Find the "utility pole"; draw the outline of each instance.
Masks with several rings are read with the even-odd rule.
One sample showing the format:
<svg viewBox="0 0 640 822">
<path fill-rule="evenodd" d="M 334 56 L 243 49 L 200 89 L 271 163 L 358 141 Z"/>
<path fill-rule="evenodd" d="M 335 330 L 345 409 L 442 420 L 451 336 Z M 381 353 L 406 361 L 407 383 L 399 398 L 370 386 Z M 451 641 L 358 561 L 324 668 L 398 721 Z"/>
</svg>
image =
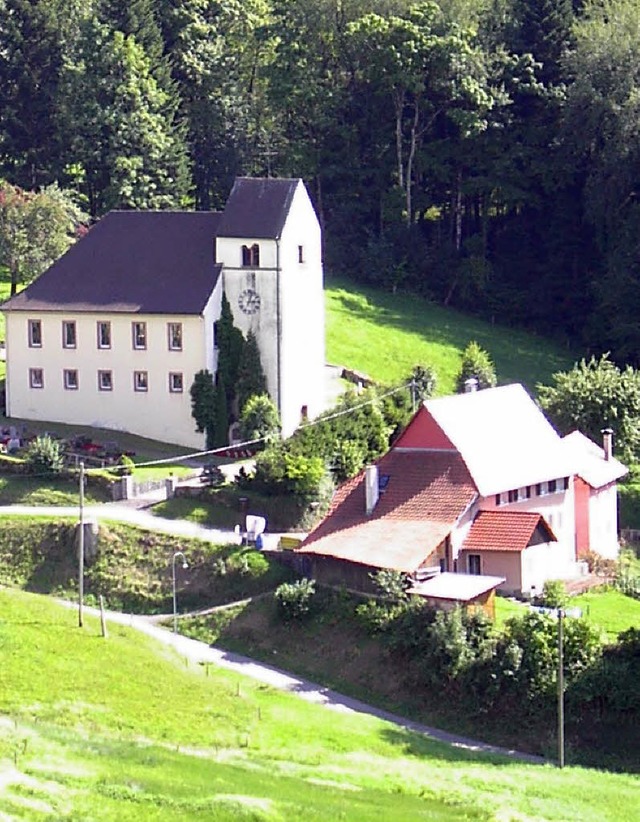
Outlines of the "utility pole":
<svg viewBox="0 0 640 822">
<path fill-rule="evenodd" d="M 558 665 L 557 682 L 558 692 L 557 696 L 558 702 L 558 766 L 563 769 L 565 758 L 564 733 L 564 686 L 563 663 L 563 622 L 565 614 L 563 608 L 558 608 Z"/>
<path fill-rule="evenodd" d="M 80 471 L 79 476 L 79 523 L 78 570 L 79 584 L 78 601 L 78 621 L 79 627 L 83 628 L 83 600 L 84 578 L 84 476 L 84 462 L 80 462 L 79 467 Z"/>
</svg>

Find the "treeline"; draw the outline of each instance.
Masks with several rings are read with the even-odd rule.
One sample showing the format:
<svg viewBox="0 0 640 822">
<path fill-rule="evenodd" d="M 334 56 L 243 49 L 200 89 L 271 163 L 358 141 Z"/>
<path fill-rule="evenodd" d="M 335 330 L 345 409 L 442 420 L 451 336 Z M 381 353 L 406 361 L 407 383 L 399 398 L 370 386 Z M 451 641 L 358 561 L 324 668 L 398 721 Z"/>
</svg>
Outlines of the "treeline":
<svg viewBox="0 0 640 822">
<path fill-rule="evenodd" d="M 112 208 L 221 208 L 235 175 L 303 176 L 308 183 L 325 230 L 327 269 L 391 289 L 411 289 L 438 301 L 570 340 L 592 353 L 610 350 L 616 360 L 640 364 L 638 233 L 640 214 L 636 193 L 640 156 L 637 102 L 640 68 L 640 6 L 631 0 L 245 0 L 0 0 L 0 177 L 31 191 L 53 182 L 82 194 L 84 207 L 95 218 Z"/>
</svg>

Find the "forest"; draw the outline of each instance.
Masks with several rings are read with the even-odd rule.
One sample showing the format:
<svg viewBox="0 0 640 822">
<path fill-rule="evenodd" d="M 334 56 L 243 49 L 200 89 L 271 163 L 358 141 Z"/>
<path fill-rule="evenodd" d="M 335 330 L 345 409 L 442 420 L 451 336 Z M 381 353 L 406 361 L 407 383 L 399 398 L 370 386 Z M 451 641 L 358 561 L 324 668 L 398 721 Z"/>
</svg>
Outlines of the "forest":
<svg viewBox="0 0 640 822">
<path fill-rule="evenodd" d="M 141 0 L 0 0 L 0 179 L 33 193 L 56 182 L 94 220 L 111 209 L 221 208 L 236 175 L 301 176 L 308 184 L 324 229 L 326 270 L 384 288 L 418 293 L 436 302 L 555 337 L 589 355 L 609 352 L 616 362 L 640 365 L 640 287 L 640 206 L 635 195 L 640 176 L 640 4 L 633 0 Z"/>
</svg>

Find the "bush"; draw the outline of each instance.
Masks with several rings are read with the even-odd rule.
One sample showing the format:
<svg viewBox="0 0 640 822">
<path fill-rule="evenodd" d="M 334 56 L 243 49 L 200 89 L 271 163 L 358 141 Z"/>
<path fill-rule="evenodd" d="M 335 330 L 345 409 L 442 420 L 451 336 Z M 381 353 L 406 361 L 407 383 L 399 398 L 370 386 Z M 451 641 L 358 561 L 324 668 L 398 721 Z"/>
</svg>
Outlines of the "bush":
<svg viewBox="0 0 640 822">
<path fill-rule="evenodd" d="M 543 591 L 540 600 L 540 604 L 545 607 L 552 608 L 559 608 L 564 606 L 567 601 L 567 595 L 565 586 L 563 580 L 546 580 L 543 587 Z"/>
<path fill-rule="evenodd" d="M 134 461 L 130 457 L 125 454 L 122 454 L 118 461 L 118 465 L 117 472 L 119 476 L 130 476 L 133 472 L 135 465 Z"/>
<path fill-rule="evenodd" d="M 281 618 L 285 621 L 289 621 L 298 620 L 306 617 L 311 613 L 312 607 L 312 600 L 315 594 L 315 581 L 304 578 L 292 583 L 283 583 L 275 590 L 275 596 L 278 612 Z"/>
<path fill-rule="evenodd" d="M 481 348 L 477 342 L 471 341 L 464 350 L 462 358 L 461 368 L 456 380 L 456 390 L 460 393 L 465 391 L 465 384 L 468 379 L 473 378 L 477 379 L 478 383 L 478 389 L 483 389 L 496 386 L 497 382 L 495 367 L 488 352 Z"/>
<path fill-rule="evenodd" d="M 253 396 L 247 401 L 241 413 L 240 422 L 240 435 L 244 441 L 249 441 L 264 438 L 267 442 L 277 440 L 280 434 L 281 424 L 277 409 L 268 395 L 263 394 Z"/>
<path fill-rule="evenodd" d="M 46 474 L 57 474 L 61 472 L 64 466 L 64 461 L 61 443 L 53 439 L 47 435 L 42 435 L 36 437 L 29 445 L 26 452 L 25 459 L 26 464 L 35 472 Z"/>
<path fill-rule="evenodd" d="M 382 595 L 395 602 L 406 600 L 407 596 L 407 590 L 411 586 L 411 582 L 407 574 L 390 569 L 382 569 L 369 575 L 372 580 Z"/>
</svg>

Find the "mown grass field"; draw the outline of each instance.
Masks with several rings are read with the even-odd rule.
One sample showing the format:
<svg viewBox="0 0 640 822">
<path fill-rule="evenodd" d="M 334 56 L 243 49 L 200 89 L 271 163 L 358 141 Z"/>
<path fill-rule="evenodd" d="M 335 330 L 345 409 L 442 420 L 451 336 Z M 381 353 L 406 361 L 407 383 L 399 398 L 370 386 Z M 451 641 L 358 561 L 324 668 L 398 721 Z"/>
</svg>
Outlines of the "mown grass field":
<svg viewBox="0 0 640 822">
<path fill-rule="evenodd" d="M 330 711 L 227 672 L 190 665 L 135 631 L 111 624 L 108 641 L 100 638 L 98 622 L 88 617 L 79 630 L 76 613 L 46 599 L 4 589 L 0 591 L 0 785 L 0 814 L 9 818 L 72 820 L 341 820 L 581 820 L 627 820 L 640 799 L 638 781 L 630 776 L 570 768 L 526 765 L 439 744 L 370 717 Z"/>
<path fill-rule="evenodd" d="M 331 279 L 326 282 L 326 317 L 327 361 L 365 372 L 376 380 L 389 384 L 398 383 L 408 375 L 416 363 L 434 366 L 438 376 L 437 394 L 452 393 L 463 350 L 470 340 L 475 340 L 492 355 L 500 383 L 523 382 L 533 391 L 537 382 L 549 383 L 552 373 L 572 367 L 576 358 L 574 354 L 540 337 L 500 325 L 490 323 L 435 304 L 414 295 L 388 293 L 349 282 Z"/>
<path fill-rule="evenodd" d="M 620 632 L 640 626 L 640 601 L 615 590 L 595 590 L 571 598 L 568 602 L 568 608 L 580 608 L 585 619 L 604 633 L 609 641 L 614 641 Z M 496 621 L 499 626 L 509 618 L 521 614 L 528 606 L 510 599 L 499 597 L 496 600 Z"/>
</svg>

